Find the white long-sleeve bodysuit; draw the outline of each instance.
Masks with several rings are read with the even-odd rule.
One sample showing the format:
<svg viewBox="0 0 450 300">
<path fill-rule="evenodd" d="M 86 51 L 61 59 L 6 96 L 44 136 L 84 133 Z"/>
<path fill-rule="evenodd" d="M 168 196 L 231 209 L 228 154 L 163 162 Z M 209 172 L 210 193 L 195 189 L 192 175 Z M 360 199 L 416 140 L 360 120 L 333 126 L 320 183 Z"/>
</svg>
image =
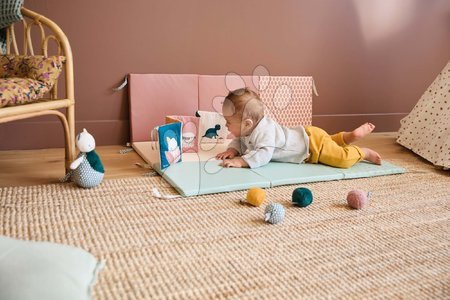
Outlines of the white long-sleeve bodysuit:
<svg viewBox="0 0 450 300">
<path fill-rule="evenodd" d="M 272 161 L 297 163 L 301 163 L 309 156 L 309 138 L 303 126 L 299 126 L 294 128 L 288 128 L 284 127 L 267 117 L 263 117 L 249 136 L 234 138 L 227 147 L 236 149 L 244 160 L 246 161 L 250 168 L 256 168 L 264 165 Z"/>
</svg>

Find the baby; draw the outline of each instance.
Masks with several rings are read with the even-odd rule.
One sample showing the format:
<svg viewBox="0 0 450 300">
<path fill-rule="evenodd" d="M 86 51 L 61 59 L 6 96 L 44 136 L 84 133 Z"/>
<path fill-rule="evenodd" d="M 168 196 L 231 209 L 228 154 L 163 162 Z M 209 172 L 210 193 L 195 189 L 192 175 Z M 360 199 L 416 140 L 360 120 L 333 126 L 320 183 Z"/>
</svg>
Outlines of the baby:
<svg viewBox="0 0 450 300">
<path fill-rule="evenodd" d="M 367 148 L 361 148 L 350 144 L 372 132 L 375 127 L 372 123 L 365 123 L 351 132 L 341 132 L 330 136 L 322 129 L 312 126 L 289 128 L 284 127 L 264 115 L 264 106 L 257 93 L 245 88 L 230 92 L 224 101 L 222 109 L 228 130 L 236 137 L 229 145 L 227 151 L 217 154 L 216 158 L 222 160 L 222 167 L 243 167 L 256 168 L 273 161 L 296 163 L 306 162 L 311 163 L 320 163 L 339 168 L 348 168 L 362 160 L 366 160 L 376 164 L 381 164 L 381 156 L 376 152 Z"/>
</svg>

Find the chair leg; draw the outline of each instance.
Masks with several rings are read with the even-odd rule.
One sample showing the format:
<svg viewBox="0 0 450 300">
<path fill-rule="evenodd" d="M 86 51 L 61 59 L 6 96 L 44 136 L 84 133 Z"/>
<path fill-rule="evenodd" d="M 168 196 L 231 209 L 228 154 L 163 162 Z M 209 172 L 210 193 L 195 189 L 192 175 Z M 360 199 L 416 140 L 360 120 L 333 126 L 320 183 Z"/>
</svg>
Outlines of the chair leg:
<svg viewBox="0 0 450 300">
<path fill-rule="evenodd" d="M 73 163 L 75 150 L 74 151 L 75 144 L 74 129 L 74 125 L 73 118 L 71 119 L 71 115 L 73 116 L 73 110 L 71 113 L 69 109 L 74 107 L 72 106 L 67 108 L 67 114 L 65 115 L 58 111 L 48 111 L 47 114 L 53 114 L 58 116 L 62 124 L 64 129 L 65 145 L 65 165 L 66 175 L 70 170 L 70 164 Z"/>
<path fill-rule="evenodd" d="M 70 165 L 75 158 L 75 150 L 76 152 L 75 145 L 75 109 L 74 105 L 72 105 L 67 108 L 67 115 L 68 131 L 65 138 L 66 142 L 66 165 L 65 163 L 66 172 L 70 171 Z"/>
</svg>

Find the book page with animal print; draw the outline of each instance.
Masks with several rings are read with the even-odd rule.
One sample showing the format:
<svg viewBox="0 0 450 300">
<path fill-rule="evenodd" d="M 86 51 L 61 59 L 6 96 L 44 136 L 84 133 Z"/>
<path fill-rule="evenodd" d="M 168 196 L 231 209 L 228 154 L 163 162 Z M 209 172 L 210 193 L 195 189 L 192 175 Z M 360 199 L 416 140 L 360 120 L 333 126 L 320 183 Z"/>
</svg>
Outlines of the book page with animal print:
<svg viewBox="0 0 450 300">
<path fill-rule="evenodd" d="M 222 114 L 215 112 L 201 111 L 197 111 L 196 115 L 200 117 L 199 126 L 199 134 L 198 136 L 200 144 L 213 144 L 224 143 L 230 134 L 226 126 L 226 121 Z"/>
</svg>

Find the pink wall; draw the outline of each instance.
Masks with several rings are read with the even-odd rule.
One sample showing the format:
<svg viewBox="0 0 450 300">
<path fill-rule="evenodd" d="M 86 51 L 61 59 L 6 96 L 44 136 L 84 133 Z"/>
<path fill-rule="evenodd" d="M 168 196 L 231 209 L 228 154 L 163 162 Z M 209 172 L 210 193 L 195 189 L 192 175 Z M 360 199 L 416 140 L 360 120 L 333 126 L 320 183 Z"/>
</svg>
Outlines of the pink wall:
<svg viewBox="0 0 450 300">
<path fill-rule="evenodd" d="M 240 1 L 190 0 L 157 1 L 139 0 L 130 1 L 104 0 L 93 1 L 27 0 L 26 6 L 45 15 L 58 23 L 68 36 L 74 51 L 77 131 L 84 127 L 94 134 L 99 145 L 122 144 L 129 140 L 127 92 L 112 93 L 112 88 L 120 83 L 126 73 L 185 73 L 221 75 L 231 72 L 250 74 L 257 65 L 264 65 L 272 75 L 313 75 L 320 95 L 313 100 L 313 123 L 328 130 L 349 129 L 366 120 L 376 122 L 378 131 L 396 131 L 399 127 L 399 120 L 410 111 L 418 99 L 449 59 L 450 49 L 450 2 L 446 0 L 381 0 L 377 1 L 347 0 L 296 0 L 280 1 L 258 0 Z M 56 147 L 63 147 L 63 130 L 53 117 L 26 120 L 0 125 L 0 149 L 22 149 Z"/>
</svg>

